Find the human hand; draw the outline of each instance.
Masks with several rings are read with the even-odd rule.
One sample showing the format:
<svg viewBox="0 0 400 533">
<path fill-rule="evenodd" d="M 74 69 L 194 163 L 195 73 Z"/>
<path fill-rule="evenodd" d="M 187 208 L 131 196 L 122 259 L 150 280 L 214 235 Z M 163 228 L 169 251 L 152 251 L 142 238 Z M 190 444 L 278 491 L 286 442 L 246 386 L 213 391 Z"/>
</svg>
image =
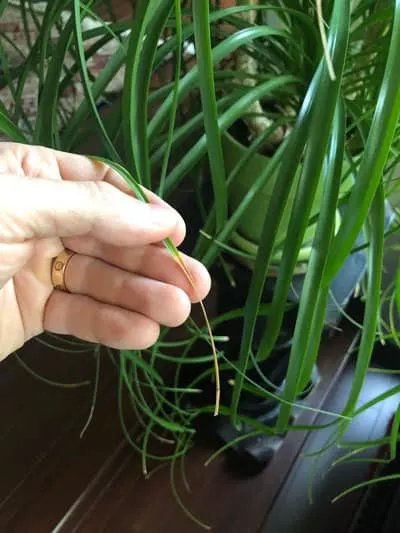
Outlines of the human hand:
<svg viewBox="0 0 400 533">
<path fill-rule="evenodd" d="M 183 241 L 186 226 L 177 212 L 153 194 L 147 193 L 151 203 L 146 205 L 135 198 L 122 178 L 104 164 L 79 156 L 42 148 L 9 143 L 0 143 L 0 360 L 45 330 L 60 334 L 70 334 L 82 339 L 120 349 L 145 349 L 157 341 L 160 324 L 175 327 L 187 320 L 192 303 L 206 296 L 210 288 L 210 278 L 205 268 L 191 257 L 181 256 L 196 286 L 194 291 L 181 268 L 160 242 L 169 236 L 177 246 Z M 51 275 L 53 259 L 65 249 L 75 252 L 65 269 L 65 284 L 67 291 L 54 290 Z"/>
</svg>

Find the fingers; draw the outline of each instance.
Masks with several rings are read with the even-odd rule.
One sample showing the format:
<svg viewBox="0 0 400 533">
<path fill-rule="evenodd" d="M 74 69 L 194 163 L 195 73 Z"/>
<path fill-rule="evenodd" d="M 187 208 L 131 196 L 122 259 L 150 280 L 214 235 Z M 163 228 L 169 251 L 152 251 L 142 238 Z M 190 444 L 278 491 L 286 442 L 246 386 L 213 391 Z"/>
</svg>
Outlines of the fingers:
<svg viewBox="0 0 400 533">
<path fill-rule="evenodd" d="M 21 175 L 22 171 L 26 176 L 50 178 L 52 173 L 58 176 L 52 176 L 68 181 L 105 181 L 126 192 L 131 194 L 131 189 L 120 175 L 108 166 L 103 163 L 82 155 L 73 154 L 39 146 L 33 146 L 16 143 L 7 143 L 5 142 L 0 144 L 0 153 L 2 156 L 0 163 L 0 172 L 10 171 L 16 175 Z M 5 168 L 1 164 L 4 158 L 9 155 L 12 157 L 6 157 L 7 164 Z M 161 201 L 155 195 L 151 195 L 154 201 Z"/>
<path fill-rule="evenodd" d="M 101 162 L 79 155 L 62 152 L 53 150 L 62 179 L 69 181 L 102 181 L 110 184 L 127 194 L 132 196 L 134 194 L 131 188 L 121 176 L 115 170 Z M 180 245 L 185 236 L 186 230 L 185 223 L 178 213 L 166 202 L 145 187 L 141 187 L 149 202 L 156 205 L 163 206 L 168 209 L 172 209 L 176 213 L 178 220 L 177 227 L 173 239 L 176 245 Z"/>
<path fill-rule="evenodd" d="M 148 348 L 156 342 L 159 335 L 159 325 L 153 320 L 138 313 L 119 308 L 94 300 L 87 296 L 65 293 L 54 290 L 47 303 L 44 316 L 44 329 L 55 333 L 72 335 L 87 341 L 102 344 L 117 349 L 135 349 L 139 350 Z"/>
<path fill-rule="evenodd" d="M 72 154 L 37 146 L 31 146 L 15 143 L 1 143 L 0 150 L 0 174 L 10 173 L 13 178 L 26 176 L 54 181 L 65 181 L 77 183 L 82 182 L 87 182 L 108 184 L 130 197 L 134 196 L 130 187 L 120 175 L 105 164 L 81 155 Z M 145 194 L 151 204 L 162 207 L 167 211 L 171 211 L 175 216 L 175 225 L 173 231 L 168 235 L 177 246 L 182 242 L 185 236 L 185 223 L 176 210 L 154 194 L 143 188 Z M 62 192 L 59 188 L 59 197 L 52 197 L 57 201 L 55 205 L 58 211 Z"/>
<path fill-rule="evenodd" d="M 171 327 L 177 326 L 185 322 L 190 313 L 190 301 L 186 293 L 178 287 L 133 273 L 131 273 L 88 256 L 80 255 L 75 255 L 71 259 L 66 270 L 65 281 L 67 288 L 70 292 L 88 296 L 98 301 L 139 313 L 160 324 Z"/>
<path fill-rule="evenodd" d="M 178 287 L 187 293 L 193 303 L 205 298 L 210 290 L 211 282 L 210 276 L 206 268 L 199 262 L 181 253 L 181 257 L 195 285 L 195 290 L 181 267 L 165 248 L 153 245 L 138 248 L 120 247 L 103 243 L 95 239 L 81 237 L 64 239 L 64 245 L 77 253 L 98 258 L 105 262 L 118 267 L 126 271 L 133 272 L 149 278 L 173 285 Z"/>
<path fill-rule="evenodd" d="M 2 240 L 6 242 L 21 242 L 34 238 L 63 237 L 81 235 L 90 235 L 102 241 L 123 246 L 134 246 L 157 242 L 175 234 L 175 239 L 181 239 L 182 220 L 172 208 L 156 204 L 145 204 L 104 182 L 74 182 L 29 178 L 20 178 L 12 176 L 0 175 L 0 225 Z"/>
</svg>

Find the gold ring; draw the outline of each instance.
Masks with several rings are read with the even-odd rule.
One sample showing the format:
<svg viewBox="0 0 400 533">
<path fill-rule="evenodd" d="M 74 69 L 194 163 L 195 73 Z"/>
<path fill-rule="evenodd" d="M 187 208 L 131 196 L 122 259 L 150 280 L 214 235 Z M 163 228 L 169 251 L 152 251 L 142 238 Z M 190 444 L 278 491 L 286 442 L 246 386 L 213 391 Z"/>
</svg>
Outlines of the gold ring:
<svg viewBox="0 0 400 533">
<path fill-rule="evenodd" d="M 51 274 L 51 278 L 54 289 L 63 291 L 68 293 L 65 283 L 65 275 L 66 269 L 70 260 L 74 254 L 76 253 L 68 249 L 64 249 L 52 262 Z"/>
</svg>

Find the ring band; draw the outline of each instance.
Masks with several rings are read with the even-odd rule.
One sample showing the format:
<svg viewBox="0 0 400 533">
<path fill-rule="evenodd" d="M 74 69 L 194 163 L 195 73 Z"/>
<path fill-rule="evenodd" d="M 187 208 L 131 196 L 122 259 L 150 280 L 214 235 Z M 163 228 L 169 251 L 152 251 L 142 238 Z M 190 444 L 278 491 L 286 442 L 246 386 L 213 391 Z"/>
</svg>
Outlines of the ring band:
<svg viewBox="0 0 400 533">
<path fill-rule="evenodd" d="M 52 262 L 51 275 L 51 279 L 54 289 L 63 291 L 68 293 L 65 283 L 65 275 L 66 269 L 70 260 L 74 254 L 76 253 L 68 249 L 64 249 Z"/>
</svg>

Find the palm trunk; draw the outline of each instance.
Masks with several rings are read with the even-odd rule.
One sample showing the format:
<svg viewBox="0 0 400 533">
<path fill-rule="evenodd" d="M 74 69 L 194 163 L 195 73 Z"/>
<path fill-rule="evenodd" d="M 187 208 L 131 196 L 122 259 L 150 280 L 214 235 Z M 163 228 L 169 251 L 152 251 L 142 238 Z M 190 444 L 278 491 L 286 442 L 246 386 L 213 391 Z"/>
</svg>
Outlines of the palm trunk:
<svg viewBox="0 0 400 533">
<path fill-rule="evenodd" d="M 263 107 L 260 101 L 255 101 L 248 109 L 248 113 L 252 115 L 244 120 L 249 130 L 249 140 L 250 142 L 261 134 L 267 129 L 273 125 L 273 120 L 265 116 Z M 236 66 L 237 70 L 248 75 L 248 78 L 240 78 L 237 82 L 248 87 L 254 87 L 257 82 L 255 78 L 258 72 L 258 67 L 257 60 L 248 54 L 243 50 L 239 50 L 236 55 Z M 269 151 L 281 143 L 284 136 L 284 131 L 283 127 L 279 127 L 266 140 L 261 150 Z M 243 11 L 239 16 L 251 25 L 256 24 L 257 14 L 256 10 Z M 259 0 L 236 0 L 236 5 L 256 5 Z"/>
</svg>

